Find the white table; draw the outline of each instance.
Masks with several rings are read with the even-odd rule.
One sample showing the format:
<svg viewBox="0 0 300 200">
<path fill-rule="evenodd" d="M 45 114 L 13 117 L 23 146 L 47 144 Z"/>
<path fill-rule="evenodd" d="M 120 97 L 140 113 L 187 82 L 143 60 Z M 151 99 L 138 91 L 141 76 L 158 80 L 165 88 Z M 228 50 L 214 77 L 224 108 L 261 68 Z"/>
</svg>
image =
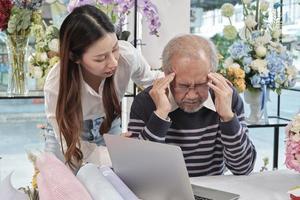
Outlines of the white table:
<svg viewBox="0 0 300 200">
<path fill-rule="evenodd" d="M 277 171 L 270 171 L 258 173 L 254 173 L 248 176 L 234 176 L 232 175 L 214 176 L 198 177 L 190 179 L 192 184 L 203 186 L 235 193 L 241 195 L 240 200 L 289 200 L 289 194 L 286 192 L 295 186 L 300 186 L 300 174 L 289 170 L 279 170 Z"/>
</svg>

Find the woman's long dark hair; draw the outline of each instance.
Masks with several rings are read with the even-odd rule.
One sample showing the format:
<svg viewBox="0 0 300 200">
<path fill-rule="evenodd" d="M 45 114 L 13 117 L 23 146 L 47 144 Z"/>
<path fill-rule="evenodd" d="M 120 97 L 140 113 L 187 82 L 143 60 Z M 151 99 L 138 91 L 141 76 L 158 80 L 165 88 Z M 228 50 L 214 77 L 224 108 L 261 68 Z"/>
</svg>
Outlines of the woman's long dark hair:
<svg viewBox="0 0 300 200">
<path fill-rule="evenodd" d="M 65 156 L 66 162 L 73 169 L 82 161 L 83 155 L 80 149 L 80 137 L 82 129 L 83 117 L 81 101 L 80 67 L 77 63 L 81 58 L 86 49 L 96 41 L 108 33 L 114 33 L 115 31 L 114 27 L 107 16 L 102 11 L 91 5 L 86 5 L 74 9 L 65 19 L 61 26 L 60 33 L 60 73 L 59 90 L 56 111 L 56 117 L 60 133 L 65 139 L 67 147 L 66 151 L 62 148 Z M 108 132 L 114 119 L 120 115 L 121 111 L 119 100 L 116 94 L 113 78 L 113 76 L 105 79 L 103 91 L 103 103 L 105 111 L 105 118 L 99 130 L 101 134 Z"/>
</svg>

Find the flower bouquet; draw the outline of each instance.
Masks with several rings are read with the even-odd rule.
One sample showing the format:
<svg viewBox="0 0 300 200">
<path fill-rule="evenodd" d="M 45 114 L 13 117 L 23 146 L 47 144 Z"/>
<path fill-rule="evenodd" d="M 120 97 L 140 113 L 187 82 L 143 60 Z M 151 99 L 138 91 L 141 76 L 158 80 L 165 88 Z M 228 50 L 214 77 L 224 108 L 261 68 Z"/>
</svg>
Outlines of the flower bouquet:
<svg viewBox="0 0 300 200">
<path fill-rule="evenodd" d="M 229 19 L 230 25 L 225 26 L 223 30 L 224 37 L 234 42 L 228 49 L 229 55 L 223 63 L 222 68 L 225 72 L 225 76 L 232 77 L 227 71 L 232 71 L 232 68 L 239 68 L 245 72 L 245 78 L 246 89 L 253 91 L 264 90 L 268 88 L 274 90 L 279 94 L 280 94 L 282 88 L 287 88 L 295 85 L 296 79 L 297 71 L 293 64 L 293 59 L 286 49 L 280 42 L 281 33 L 280 24 L 280 20 L 278 16 L 277 10 L 280 5 L 274 3 L 272 21 L 269 23 L 269 2 L 264 0 L 251 3 L 251 0 L 242 0 L 244 21 L 244 27 L 238 32 L 232 23 L 231 18 L 234 12 L 234 5 L 227 3 L 222 6 L 222 15 Z"/>
<path fill-rule="evenodd" d="M 286 139 L 285 144 L 286 142 L 286 156 L 285 163 L 287 167 L 287 168 L 292 169 L 298 172 L 300 172 L 300 114 L 297 114 L 294 119 L 290 122 L 286 128 Z"/>
<path fill-rule="evenodd" d="M 26 93 L 25 81 L 26 77 L 25 68 L 24 66 L 26 62 L 26 51 L 28 43 L 28 38 L 31 31 L 32 25 L 37 22 L 41 15 L 41 13 L 39 10 L 42 4 L 42 0 L 1 0 L 0 5 L 0 30 L 5 32 L 7 36 L 7 44 L 10 63 L 11 68 L 9 73 L 10 75 L 8 89 L 8 94 L 22 94 Z"/>
</svg>

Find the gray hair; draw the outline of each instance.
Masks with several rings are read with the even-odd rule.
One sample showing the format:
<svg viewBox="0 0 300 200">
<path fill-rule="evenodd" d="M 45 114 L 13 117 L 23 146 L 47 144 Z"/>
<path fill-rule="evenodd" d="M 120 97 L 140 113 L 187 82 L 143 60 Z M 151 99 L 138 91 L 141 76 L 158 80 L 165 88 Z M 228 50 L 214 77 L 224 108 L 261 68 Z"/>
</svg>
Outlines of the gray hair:
<svg viewBox="0 0 300 200">
<path fill-rule="evenodd" d="M 172 72 L 171 60 L 174 55 L 179 56 L 184 56 L 197 59 L 200 59 L 199 50 L 203 50 L 206 56 L 210 56 L 211 70 L 213 72 L 217 71 L 218 66 L 218 62 L 217 51 L 215 45 L 210 40 L 205 38 L 201 36 L 189 34 L 185 34 L 183 35 L 177 36 L 170 40 L 165 47 L 162 54 L 162 68 L 165 73 L 168 74 Z"/>
</svg>

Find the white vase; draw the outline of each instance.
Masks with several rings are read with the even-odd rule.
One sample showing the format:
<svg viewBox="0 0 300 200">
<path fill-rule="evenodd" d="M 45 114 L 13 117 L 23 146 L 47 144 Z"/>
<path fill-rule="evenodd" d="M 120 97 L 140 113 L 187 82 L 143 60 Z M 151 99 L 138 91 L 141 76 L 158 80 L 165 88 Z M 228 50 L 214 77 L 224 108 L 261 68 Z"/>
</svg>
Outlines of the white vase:
<svg viewBox="0 0 300 200">
<path fill-rule="evenodd" d="M 268 123 L 268 119 L 267 108 L 266 103 L 264 104 L 266 105 L 262 106 L 263 100 L 263 94 L 262 90 L 258 90 L 254 91 L 245 90 L 244 94 L 244 98 L 245 102 L 249 105 L 250 110 L 250 114 L 246 117 L 246 122 L 250 124 L 257 124 Z M 265 98 L 265 102 L 267 102 L 269 99 L 269 92 L 267 89 L 267 91 L 264 98 Z"/>
</svg>

